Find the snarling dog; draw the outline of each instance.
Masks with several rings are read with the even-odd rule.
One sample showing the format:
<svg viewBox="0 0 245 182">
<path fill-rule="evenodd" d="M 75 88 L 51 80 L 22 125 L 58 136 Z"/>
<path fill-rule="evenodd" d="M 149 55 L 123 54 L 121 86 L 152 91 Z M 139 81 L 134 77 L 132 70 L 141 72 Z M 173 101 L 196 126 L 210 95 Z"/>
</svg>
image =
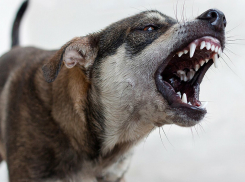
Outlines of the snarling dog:
<svg viewBox="0 0 245 182">
<path fill-rule="evenodd" d="M 212 64 L 216 65 L 219 56 L 224 49 L 226 20 L 224 15 L 220 10 L 210 9 L 191 21 L 181 23 L 155 10 L 143 12 L 112 24 L 100 31 L 86 36 L 74 38 L 56 51 L 49 51 L 31 47 L 25 48 L 18 46 L 18 35 L 19 23 L 27 5 L 25 2 L 16 17 L 13 32 L 13 48 L 0 58 L 0 103 L 1 138 L 0 149 L 1 155 L 8 165 L 10 182 L 64 182 L 68 181 L 81 182 L 121 182 L 129 165 L 133 147 L 153 130 L 166 124 L 175 124 L 180 126 L 189 127 L 195 125 L 203 119 L 206 113 L 205 104 L 199 101 L 200 84 L 206 72 Z"/>
</svg>

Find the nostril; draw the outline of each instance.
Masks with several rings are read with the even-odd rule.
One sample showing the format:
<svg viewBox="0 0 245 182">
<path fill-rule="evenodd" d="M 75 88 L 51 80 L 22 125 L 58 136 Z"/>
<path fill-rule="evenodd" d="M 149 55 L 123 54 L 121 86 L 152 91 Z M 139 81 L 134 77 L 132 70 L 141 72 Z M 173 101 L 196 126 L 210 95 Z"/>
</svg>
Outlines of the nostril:
<svg viewBox="0 0 245 182">
<path fill-rule="evenodd" d="M 219 16 L 217 12 L 215 11 L 210 11 L 208 15 L 206 16 L 209 17 L 209 21 L 212 23 L 218 20 L 219 18 Z"/>
<path fill-rule="evenodd" d="M 213 19 L 217 19 L 217 13 L 215 12 L 211 12 L 211 18 Z"/>
<path fill-rule="evenodd" d="M 226 18 L 224 16 L 223 19 L 224 27 L 226 27 L 227 21 L 226 23 Z"/>
</svg>

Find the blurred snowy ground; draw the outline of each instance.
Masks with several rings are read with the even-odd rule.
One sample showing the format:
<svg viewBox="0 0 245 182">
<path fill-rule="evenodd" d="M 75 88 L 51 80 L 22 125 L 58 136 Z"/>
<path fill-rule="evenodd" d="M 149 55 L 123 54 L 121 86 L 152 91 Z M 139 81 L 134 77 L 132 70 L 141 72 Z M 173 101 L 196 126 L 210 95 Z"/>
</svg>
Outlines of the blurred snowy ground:
<svg viewBox="0 0 245 182">
<path fill-rule="evenodd" d="M 218 69 L 212 68 L 208 72 L 201 86 L 201 101 L 209 101 L 207 116 L 201 124 L 191 128 L 183 128 L 175 126 L 164 126 L 163 128 L 167 136 L 165 136 L 162 130 L 155 130 L 146 140 L 136 147 L 135 152 L 130 169 L 126 176 L 127 182 L 160 182 L 164 181 L 171 182 L 215 182 L 219 181 L 226 182 L 234 181 L 239 182 L 243 182 L 245 177 L 245 91 L 245 59 L 244 55 L 245 50 L 244 41 L 239 39 L 245 39 L 245 25 L 243 20 L 245 16 L 245 1 L 241 0 L 190 0 L 180 0 L 176 1 L 170 0 L 96 0 L 51 0 L 47 1 L 39 0 L 31 0 L 30 6 L 21 27 L 21 45 L 32 45 L 48 49 L 57 49 L 73 37 L 87 34 L 101 29 L 113 22 L 147 9 L 156 9 L 175 18 L 174 10 L 177 6 L 178 17 L 180 20 L 183 14 L 186 18 L 191 19 L 211 8 L 218 8 L 224 12 L 228 22 L 226 30 L 227 34 L 227 48 L 224 52 L 230 57 L 228 58 L 225 54 L 220 61 Z M 10 32 L 13 19 L 22 0 L 0 0 L 0 56 L 10 48 Z M 7 168 L 5 163 L 0 164 L 0 182 L 7 182 Z M 184 13 L 182 13 L 184 3 Z"/>
</svg>

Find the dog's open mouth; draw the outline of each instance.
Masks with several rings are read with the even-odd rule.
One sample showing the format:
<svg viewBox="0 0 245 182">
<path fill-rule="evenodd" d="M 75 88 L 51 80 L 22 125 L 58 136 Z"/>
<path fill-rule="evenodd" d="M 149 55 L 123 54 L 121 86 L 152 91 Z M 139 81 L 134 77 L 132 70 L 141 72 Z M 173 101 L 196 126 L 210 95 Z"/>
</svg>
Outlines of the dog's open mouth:
<svg viewBox="0 0 245 182">
<path fill-rule="evenodd" d="M 180 49 L 173 53 L 167 58 L 166 62 L 161 65 L 156 73 L 156 82 L 158 90 L 164 97 L 168 102 L 170 106 L 175 108 L 179 107 L 197 110 L 201 111 L 206 112 L 206 103 L 200 103 L 199 98 L 200 85 L 205 74 L 211 65 L 214 63 L 214 66 L 217 67 L 217 63 L 219 56 L 222 53 L 221 44 L 219 40 L 210 36 L 206 36 L 195 40 L 190 43 L 185 47 Z"/>
</svg>

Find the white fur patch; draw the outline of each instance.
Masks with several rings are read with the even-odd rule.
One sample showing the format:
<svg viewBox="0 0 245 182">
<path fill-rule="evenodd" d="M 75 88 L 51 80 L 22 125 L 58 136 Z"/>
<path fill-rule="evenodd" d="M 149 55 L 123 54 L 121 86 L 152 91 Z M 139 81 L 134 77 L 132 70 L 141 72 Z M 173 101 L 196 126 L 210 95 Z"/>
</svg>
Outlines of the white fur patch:
<svg viewBox="0 0 245 182">
<path fill-rule="evenodd" d="M 148 12 L 146 16 L 149 18 L 155 18 L 160 19 L 158 20 L 164 22 L 165 21 L 165 17 L 164 17 L 158 13 L 156 12 Z"/>
<path fill-rule="evenodd" d="M 155 127 L 154 123 L 167 123 L 165 110 L 167 104 L 160 93 L 157 90 L 155 83 L 154 74 L 164 58 L 169 55 L 170 51 L 169 45 L 173 42 L 173 38 L 171 33 L 166 33 L 159 38 L 150 45 L 145 48 L 140 55 L 130 58 L 127 55 L 124 43 L 120 48 L 118 48 L 117 53 L 104 59 L 101 68 L 101 79 L 99 84 L 101 87 L 101 100 L 104 107 L 105 115 L 105 134 L 104 143 L 102 149 L 103 153 L 106 153 L 112 149 L 117 143 L 128 142 L 137 142 L 145 136 Z"/>
</svg>

